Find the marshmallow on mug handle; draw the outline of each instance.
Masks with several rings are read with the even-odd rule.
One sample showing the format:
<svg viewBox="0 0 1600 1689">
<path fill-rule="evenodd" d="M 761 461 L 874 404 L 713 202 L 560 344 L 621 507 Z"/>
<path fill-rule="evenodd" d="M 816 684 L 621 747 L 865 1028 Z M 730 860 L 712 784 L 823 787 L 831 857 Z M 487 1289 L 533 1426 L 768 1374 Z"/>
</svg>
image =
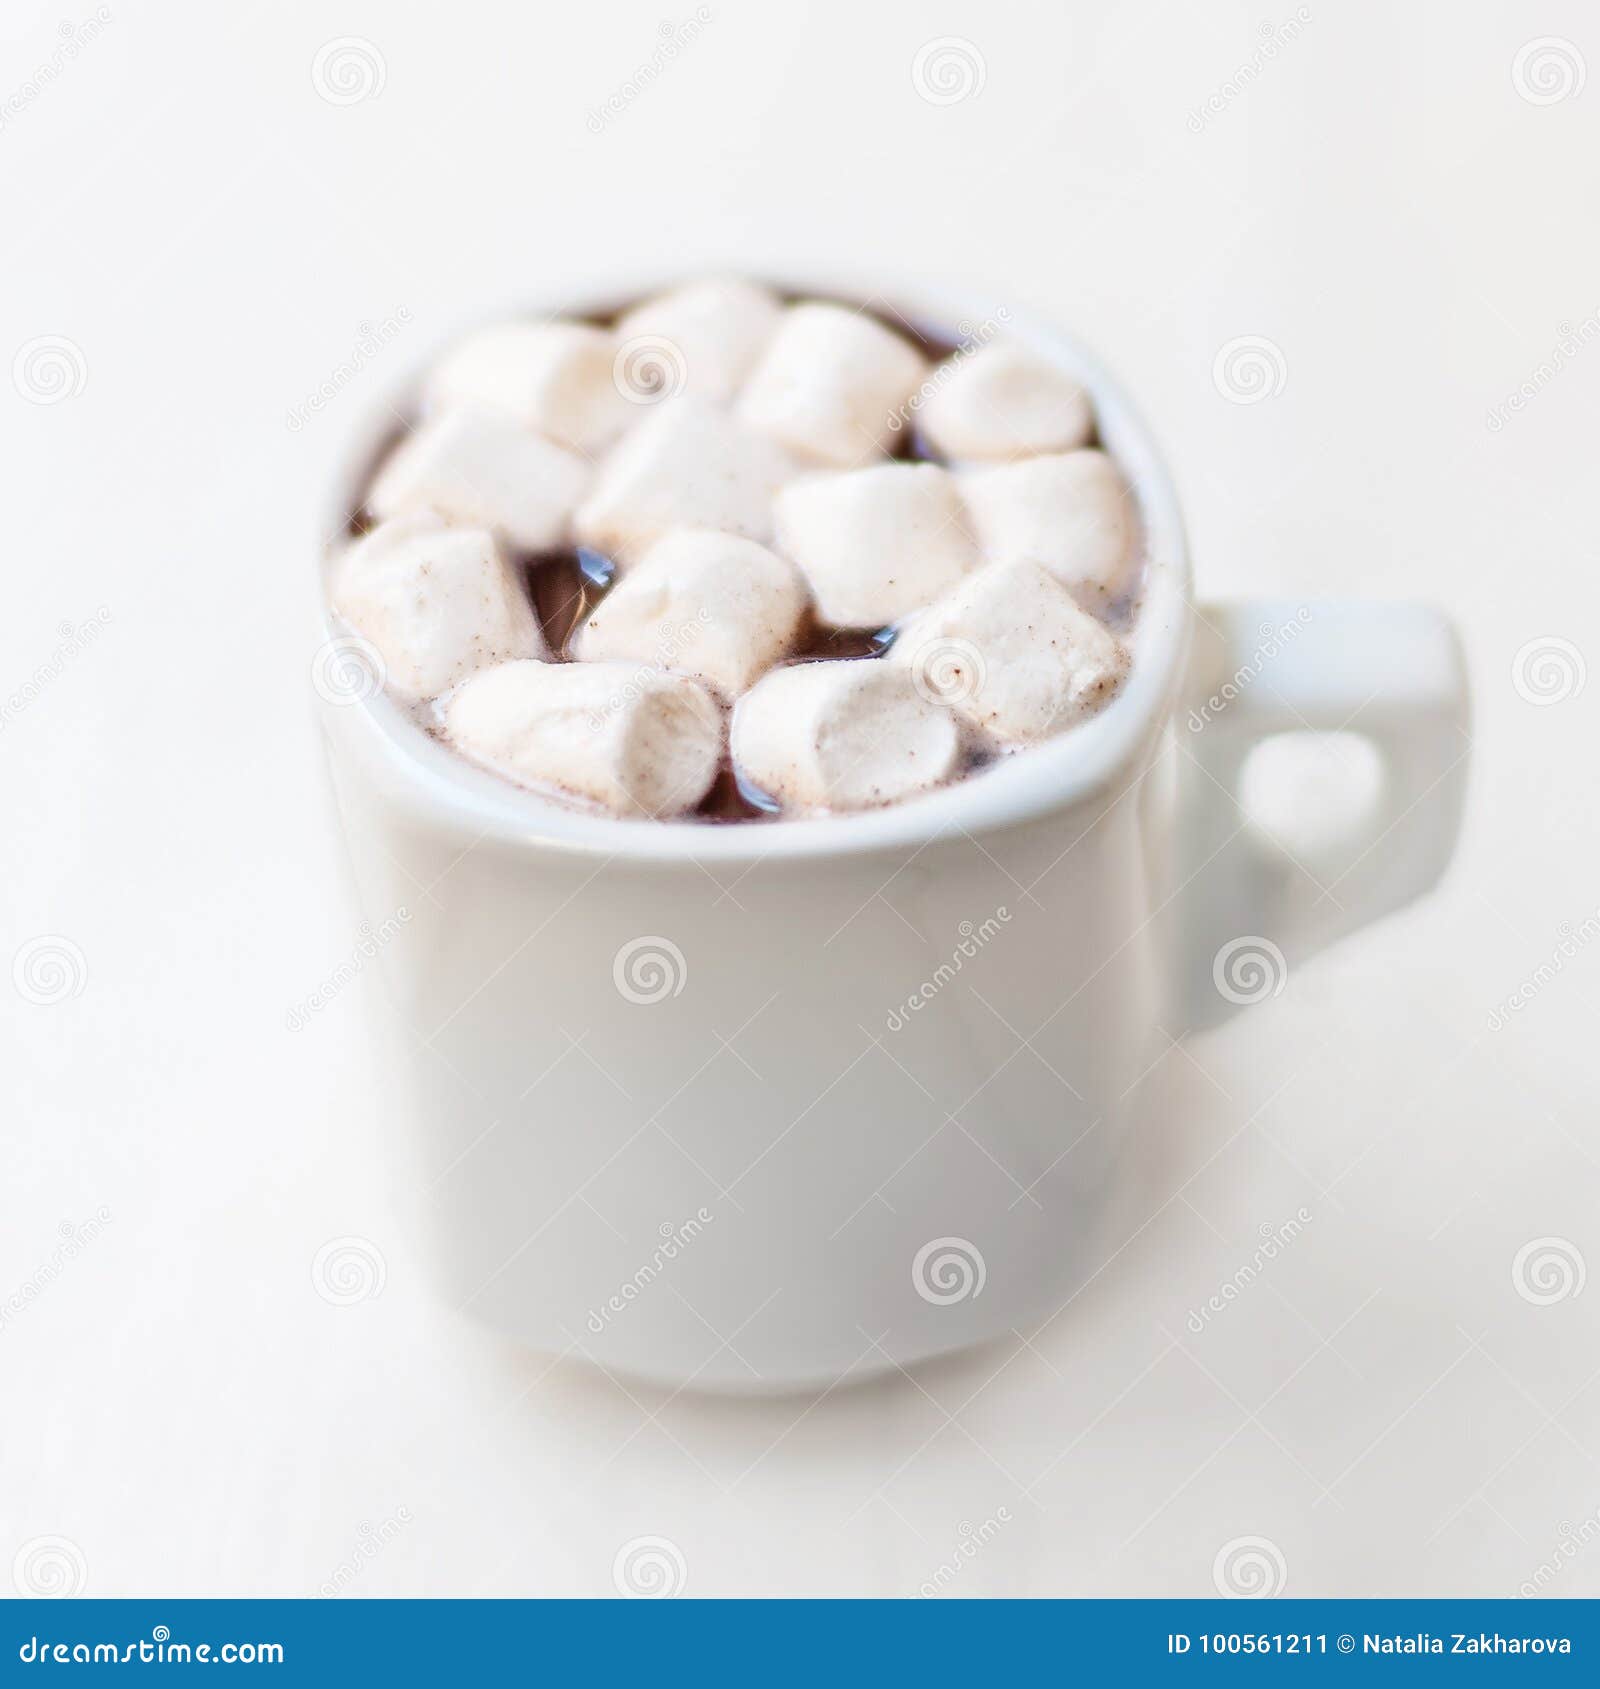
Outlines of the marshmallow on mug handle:
<svg viewBox="0 0 1600 1689">
<path fill-rule="evenodd" d="M 1103 451 L 1086 449 L 960 473 L 959 484 L 980 548 L 991 563 L 1030 560 L 1045 565 L 1062 584 L 1079 591 L 1089 609 L 1101 607 L 1126 585 L 1134 547 L 1135 515 L 1131 493 L 1118 468 Z"/>
<path fill-rule="evenodd" d="M 929 395 L 919 406 L 916 419 L 925 438 L 948 460 L 1008 460 L 1046 452 L 1060 452 L 1084 445 L 1093 433 L 1093 413 L 1088 398 L 1078 384 L 1054 364 L 1009 341 L 995 341 L 972 351 L 961 350 L 935 369 L 928 381 Z"/>
<path fill-rule="evenodd" d="M 438 696 L 479 668 L 511 659 L 546 656 L 545 641 L 521 586 L 503 559 L 493 535 L 483 529 L 449 528 L 432 514 L 385 521 L 349 547 L 336 565 L 331 596 L 337 613 L 381 653 L 390 687 L 413 700 Z"/>
<path fill-rule="evenodd" d="M 731 743 L 735 765 L 745 777 L 785 805 L 803 809 L 856 810 L 893 803 L 948 779 L 958 768 L 961 751 L 959 727 L 947 709 L 919 694 L 908 674 L 874 658 L 799 663 L 773 670 L 740 699 L 733 716 Z"/>
<path fill-rule="evenodd" d="M 847 468 L 878 455 L 893 437 L 907 399 L 922 380 L 927 364 L 918 349 L 869 315 L 828 303 L 806 302 L 790 307 L 744 389 L 739 408 L 746 420 L 777 438 L 798 454 Z"/>
<path fill-rule="evenodd" d="M 715 781 L 722 755 L 723 713 L 715 701 L 694 680 L 641 669 L 626 663 L 553 663 L 520 660 L 476 674 L 446 700 L 442 712 L 447 737 L 464 755 L 521 784 L 555 789 L 587 799 L 618 815 L 664 818 L 693 809 Z"/>
<path fill-rule="evenodd" d="M 917 615 L 895 640 L 886 661 L 909 672 L 919 693 L 941 701 L 998 743 L 1012 743 L 1042 738 L 1075 724 L 1109 700 L 1127 673 L 1128 659 L 1122 645 L 1106 627 L 1079 606 L 1068 590 L 1042 565 L 1027 561 L 989 565 L 965 580 L 944 599 Z"/>
<path fill-rule="evenodd" d="M 698 677 L 730 701 L 793 648 L 807 602 L 804 582 L 793 565 L 755 542 L 733 535 L 703 530 L 681 530 L 656 542 L 577 628 L 571 651 L 579 661 L 624 659 Z"/>
<path fill-rule="evenodd" d="M 730 401 L 781 320 L 782 306 L 771 290 L 737 278 L 715 278 L 687 284 L 653 297 L 628 311 L 615 326 L 621 363 L 626 367 L 630 358 L 652 361 L 663 377 L 665 397 L 677 390 L 723 402 Z"/>
<path fill-rule="evenodd" d="M 631 562 L 656 539 L 676 528 L 704 528 L 734 533 L 764 543 L 772 538 L 772 499 L 778 487 L 794 475 L 795 464 L 779 446 L 708 401 L 687 395 L 662 407 L 631 431 L 602 463 L 589 495 L 573 519 L 578 540 L 624 563 Z"/>
<path fill-rule="evenodd" d="M 425 384 L 425 397 L 435 409 L 469 406 L 500 411 L 523 425 L 587 456 L 609 445 L 633 421 L 635 409 L 618 378 L 616 343 L 609 332 L 588 324 L 557 320 L 541 322 L 510 322 L 481 329 L 465 338 L 434 367 Z"/>
<path fill-rule="evenodd" d="M 794 482 L 779 494 L 775 509 L 777 544 L 797 563 L 809 581 L 820 620 L 835 627 L 876 628 L 894 622 L 940 595 L 978 563 L 978 552 L 966 528 L 954 480 L 944 469 L 930 464 L 890 463 L 843 473 L 817 475 Z"/>
<path fill-rule="evenodd" d="M 429 419 L 397 447 L 378 472 L 367 502 L 380 519 L 430 509 L 449 520 L 496 530 L 509 544 L 525 550 L 544 550 L 563 544 L 570 518 L 588 480 L 588 468 L 581 458 L 493 411 L 462 408 Z"/>
</svg>

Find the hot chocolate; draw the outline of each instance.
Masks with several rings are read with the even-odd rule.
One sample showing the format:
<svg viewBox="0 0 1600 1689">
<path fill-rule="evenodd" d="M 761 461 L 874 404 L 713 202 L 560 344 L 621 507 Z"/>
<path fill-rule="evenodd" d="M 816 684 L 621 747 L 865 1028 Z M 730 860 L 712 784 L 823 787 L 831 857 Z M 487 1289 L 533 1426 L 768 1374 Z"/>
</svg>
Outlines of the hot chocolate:
<svg viewBox="0 0 1600 1689">
<path fill-rule="evenodd" d="M 848 303 L 781 296 L 745 281 L 703 281 L 642 302 L 609 321 L 515 322 L 477 332 L 441 359 L 425 379 L 414 418 L 374 465 L 332 580 L 334 609 L 380 653 L 388 689 L 460 754 L 531 790 L 610 813 L 666 820 L 743 821 L 850 812 L 906 800 L 1073 727 L 1104 705 L 1121 685 L 1141 571 L 1137 511 L 1118 467 L 1095 445 L 1092 406 L 1075 381 L 1026 347 L 1001 340 L 961 347 Z"/>
</svg>

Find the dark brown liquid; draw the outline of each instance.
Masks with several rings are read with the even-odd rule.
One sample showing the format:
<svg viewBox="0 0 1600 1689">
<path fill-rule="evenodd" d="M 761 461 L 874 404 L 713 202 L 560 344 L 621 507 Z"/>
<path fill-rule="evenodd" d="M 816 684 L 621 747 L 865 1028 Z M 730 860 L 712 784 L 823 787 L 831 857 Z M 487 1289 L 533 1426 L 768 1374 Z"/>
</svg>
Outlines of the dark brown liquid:
<svg viewBox="0 0 1600 1689">
<path fill-rule="evenodd" d="M 825 626 L 808 613 L 800 631 L 792 657 L 798 661 L 868 659 L 882 656 L 894 641 L 896 629 L 889 627 L 874 630 L 856 629 L 836 629 Z"/>
<path fill-rule="evenodd" d="M 581 622 L 595 609 L 617 576 L 614 563 L 601 553 L 584 547 L 543 553 L 527 554 L 518 559 L 531 600 L 552 656 L 559 661 L 572 661 L 569 643 Z"/>
<path fill-rule="evenodd" d="M 711 790 L 692 813 L 693 818 L 711 822 L 743 822 L 777 819 L 781 812 L 781 807 L 776 799 L 748 782 L 734 768 L 730 759 L 725 759 Z"/>
<path fill-rule="evenodd" d="M 912 423 L 897 430 L 889 447 L 892 456 L 898 460 L 919 463 L 928 463 L 940 466 L 946 465 L 947 460 L 928 440 L 916 424 Z"/>
</svg>

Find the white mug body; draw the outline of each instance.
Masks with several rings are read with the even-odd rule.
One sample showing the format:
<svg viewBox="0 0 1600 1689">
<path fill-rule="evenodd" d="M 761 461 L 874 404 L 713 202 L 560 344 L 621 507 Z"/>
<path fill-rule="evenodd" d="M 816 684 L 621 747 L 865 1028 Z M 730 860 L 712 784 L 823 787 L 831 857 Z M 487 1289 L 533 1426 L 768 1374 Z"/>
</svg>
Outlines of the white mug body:
<svg viewBox="0 0 1600 1689">
<path fill-rule="evenodd" d="M 960 782 L 880 812 L 748 823 L 650 823 L 596 817 L 504 783 L 449 752 L 380 691 L 323 689 L 322 714 L 360 895 L 402 1026 L 408 1176 L 451 1305 L 531 1345 L 674 1387 L 761 1391 L 824 1387 L 1026 1329 L 1061 1306 L 1102 1263 L 1097 1237 L 1139 1079 L 1178 1031 L 1250 999 L 1214 969 L 1264 958 L 1269 970 L 1420 893 L 1444 868 L 1459 819 L 1465 689 L 1452 632 L 1433 612 L 1409 607 L 1195 607 L 1178 504 L 1160 455 L 1116 381 L 1072 339 L 1000 303 L 835 285 L 908 321 L 979 340 L 1004 331 L 1054 359 L 1089 391 L 1101 442 L 1131 482 L 1145 562 L 1126 685 L 1091 721 Z M 1398 777 L 1336 907 L 1294 882 L 1292 865 L 1254 849 L 1232 790 L 1250 745 L 1270 731 L 1308 726 L 1372 732 Z M 361 482 L 404 397 L 374 412 L 337 491 L 333 552 Z M 592 313 L 625 300 L 613 290 L 568 307 Z M 324 651 L 348 634 L 323 613 Z M 1361 651 L 1383 653 L 1376 680 Z"/>
<path fill-rule="evenodd" d="M 1157 919 L 1171 790 L 1136 776 L 998 838 L 951 837 L 900 850 L 738 866 L 644 863 L 484 838 L 419 804 L 361 760 L 372 744 L 347 711 L 330 722 L 340 798 L 369 930 L 389 934 L 380 952 L 400 1021 L 408 1181 L 450 1304 L 538 1348 L 673 1386 L 759 1391 L 805 1388 L 905 1365 L 1039 1322 L 1083 1282 L 1136 1079 L 1152 1061 L 1169 969 L 1167 927 Z"/>
</svg>

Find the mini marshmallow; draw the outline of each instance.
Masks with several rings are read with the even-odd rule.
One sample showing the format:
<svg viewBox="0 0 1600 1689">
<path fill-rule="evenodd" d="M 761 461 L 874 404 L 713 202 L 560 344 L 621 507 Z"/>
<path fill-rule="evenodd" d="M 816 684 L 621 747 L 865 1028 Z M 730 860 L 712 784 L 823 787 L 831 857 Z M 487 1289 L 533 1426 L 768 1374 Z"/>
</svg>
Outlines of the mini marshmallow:
<svg viewBox="0 0 1600 1689">
<path fill-rule="evenodd" d="M 628 664 L 518 661 L 487 670 L 467 681 L 444 703 L 443 718 L 447 737 L 464 755 L 522 785 L 557 789 L 589 800 L 618 815 L 664 818 L 693 809 L 715 781 L 722 755 L 723 715 L 715 701 L 692 679 L 642 671 Z"/>
<path fill-rule="evenodd" d="M 915 418 L 928 443 L 949 460 L 1008 460 L 1084 446 L 1094 430 L 1090 401 L 1076 382 L 1054 364 L 1014 343 L 998 339 L 975 350 L 958 352 L 934 371 L 928 381 L 929 396 L 920 403 Z"/>
<path fill-rule="evenodd" d="M 870 316 L 832 304 L 809 302 L 790 307 L 744 389 L 739 408 L 746 420 L 768 432 L 797 453 L 838 466 L 851 467 L 880 454 L 895 435 L 907 398 L 922 380 L 927 366 L 921 354 L 907 341 Z"/>
<path fill-rule="evenodd" d="M 1079 607 L 1067 589 L 1040 564 L 1025 561 L 990 565 L 964 580 L 948 596 L 917 616 L 895 641 L 886 661 L 909 672 L 918 693 L 941 701 L 997 742 L 1009 743 L 1045 737 L 1075 724 L 1105 703 L 1121 683 L 1128 666 L 1126 652 L 1105 626 Z"/>
<path fill-rule="evenodd" d="M 961 750 L 959 727 L 949 710 L 917 693 L 910 675 L 879 659 L 804 662 L 773 670 L 739 701 L 733 716 L 731 740 L 735 765 L 747 779 L 785 805 L 805 809 L 856 810 L 894 803 L 948 779 L 957 771 Z"/>
<path fill-rule="evenodd" d="M 439 362 L 426 380 L 425 395 L 433 410 L 466 406 L 494 410 L 586 456 L 607 447 L 635 419 L 636 411 L 618 377 L 618 349 L 612 334 L 591 325 L 566 321 L 503 323 L 470 334 Z"/>
<path fill-rule="evenodd" d="M 377 475 L 367 502 L 380 519 L 430 509 L 451 522 L 495 529 L 510 546 L 535 552 L 563 544 L 571 514 L 586 485 L 589 470 L 580 458 L 510 420 L 487 410 L 459 409 L 426 422 L 394 451 Z"/>
<path fill-rule="evenodd" d="M 780 493 L 775 508 L 778 547 L 798 564 L 810 584 L 820 620 L 835 627 L 876 628 L 888 625 L 941 595 L 977 564 L 980 557 L 966 526 L 954 479 L 940 466 L 896 462 L 838 474 L 818 475 L 794 482 Z"/>
<path fill-rule="evenodd" d="M 431 514 L 394 519 L 381 525 L 349 547 L 336 566 L 332 598 L 338 614 L 381 653 L 390 687 L 413 700 L 437 696 L 479 669 L 514 658 L 544 657 L 547 647 L 527 599 L 489 531 L 447 527 Z"/>
<path fill-rule="evenodd" d="M 779 324 L 784 309 L 772 291 L 743 280 L 718 278 L 691 283 L 645 301 L 622 316 L 615 330 L 625 365 L 630 354 L 642 363 L 654 353 L 664 376 L 673 378 L 662 390 L 670 394 L 672 384 L 696 396 L 729 402 Z"/>
<path fill-rule="evenodd" d="M 657 410 L 623 439 L 601 466 L 589 496 L 575 514 L 578 541 L 628 564 L 665 533 L 680 528 L 702 528 L 734 533 L 764 543 L 772 538 L 772 499 L 778 487 L 794 475 L 795 465 L 779 446 L 709 402 L 687 395 Z"/>
<path fill-rule="evenodd" d="M 698 678 L 730 701 L 793 648 L 807 602 L 804 582 L 792 564 L 751 540 L 704 530 L 681 530 L 654 543 L 578 628 L 572 649 L 579 662 L 614 659 L 649 665 Z"/>
<path fill-rule="evenodd" d="M 1087 608 L 1096 609 L 1124 588 L 1133 552 L 1135 513 L 1130 492 L 1116 465 L 1102 451 L 1086 449 L 961 473 L 958 482 L 981 549 L 990 563 L 1029 560 L 1042 564 L 1065 585 L 1079 592 Z"/>
</svg>

